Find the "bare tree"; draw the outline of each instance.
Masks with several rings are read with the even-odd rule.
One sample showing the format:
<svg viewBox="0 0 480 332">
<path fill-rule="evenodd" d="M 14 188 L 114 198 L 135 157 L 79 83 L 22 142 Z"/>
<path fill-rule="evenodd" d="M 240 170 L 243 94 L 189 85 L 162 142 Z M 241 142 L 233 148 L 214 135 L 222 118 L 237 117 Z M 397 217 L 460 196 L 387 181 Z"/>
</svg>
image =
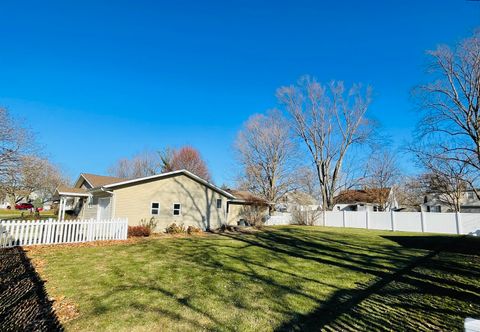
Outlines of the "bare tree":
<svg viewBox="0 0 480 332">
<path fill-rule="evenodd" d="M 451 210 L 459 212 L 463 196 L 468 185 L 467 179 L 474 183 L 474 181 L 471 169 L 468 164 L 461 162 L 449 160 L 432 158 L 423 158 L 425 159 L 420 159 L 426 172 L 421 178 L 427 193 L 434 194 L 440 202 L 450 207 Z"/>
<path fill-rule="evenodd" d="M 242 169 L 240 178 L 244 187 L 253 192 L 270 203 L 275 203 L 287 192 L 291 190 L 293 177 L 292 172 L 293 166 L 292 161 L 296 152 L 295 145 L 292 140 L 288 123 L 279 111 L 275 110 L 262 114 L 255 114 L 249 118 L 238 135 L 235 146 L 238 153 L 238 158 Z"/>
<path fill-rule="evenodd" d="M 28 198 L 34 192 L 42 202 L 40 203 L 44 203 L 52 198 L 56 189 L 60 185 L 67 184 L 67 180 L 58 167 L 54 165 L 47 159 L 36 156 L 29 155 L 21 157 L 15 169 L 13 169 L 4 177 L 1 185 L 3 194 L 6 195 L 12 207 L 23 198 Z"/>
<path fill-rule="evenodd" d="M 409 177 L 405 176 L 400 179 L 393 189 L 395 193 L 395 197 L 400 207 L 406 209 L 416 211 L 420 211 L 420 206 L 423 202 L 424 198 L 428 191 L 428 189 L 425 185 L 423 176 L 419 176 Z"/>
<path fill-rule="evenodd" d="M 304 166 L 296 169 L 294 176 L 295 189 L 297 189 L 306 193 L 315 199 L 317 203 L 320 199 L 320 195 L 318 179 L 316 173 L 312 167 L 308 166 Z"/>
<path fill-rule="evenodd" d="M 12 117 L 6 109 L 0 108 L 0 177 L 9 177 L 13 171 L 18 168 L 22 157 L 28 153 L 33 145 L 31 133 L 26 130 L 20 123 L 20 122 Z M 0 182 L 6 183 L 5 179 Z"/>
<path fill-rule="evenodd" d="M 343 82 L 332 82 L 326 86 L 322 85 L 314 79 L 307 76 L 301 78 L 296 86 L 281 87 L 277 92 L 277 96 L 293 119 L 293 127 L 296 133 L 304 143 L 314 164 L 319 183 L 323 209 L 332 209 L 334 204 L 334 196 L 342 185 L 340 179 L 346 174 L 342 171 L 348 150 L 355 145 L 365 143 L 372 134 L 373 128 L 371 122 L 367 120 L 365 115 L 369 106 L 371 93 L 369 87 L 365 90 L 358 85 L 354 85 L 349 89 L 345 88 Z"/>
<path fill-rule="evenodd" d="M 122 178 L 136 178 L 154 175 L 161 172 L 161 161 L 159 156 L 156 152 L 148 151 L 144 151 L 144 152 L 137 154 L 130 159 L 126 158 L 121 159 L 116 162 L 113 166 L 109 168 L 108 173 L 111 175 Z"/>
<path fill-rule="evenodd" d="M 381 211 L 385 210 L 387 206 L 389 195 L 389 191 L 392 190 L 395 185 L 398 181 L 401 173 L 398 167 L 398 161 L 394 154 L 389 149 L 383 149 L 381 150 L 374 150 L 367 163 L 366 168 L 366 176 L 364 182 L 366 188 L 370 189 L 370 193 L 375 196 L 375 201 L 379 203 Z"/>
<path fill-rule="evenodd" d="M 204 179 L 209 180 L 211 179 L 210 173 L 207 167 L 206 163 L 202 158 L 200 152 L 196 149 L 190 146 L 185 146 L 179 149 L 170 149 L 168 148 L 161 152 L 160 151 L 160 156 L 162 164 L 162 171 L 167 172 L 184 169 L 187 170 Z"/>
<path fill-rule="evenodd" d="M 463 169 L 461 173 L 471 173 L 465 167 L 480 172 L 480 29 L 470 37 L 457 44 L 454 50 L 445 45 L 439 46 L 436 50 L 428 52 L 432 60 L 429 69 L 432 79 L 430 83 L 419 86 L 415 91 L 425 116 L 418 127 L 419 138 L 421 145 L 413 149 L 416 154 L 422 154 L 422 160 L 431 159 L 430 166 L 445 165 L 452 162 L 457 170 Z M 480 193 L 475 187 L 475 183 L 469 183 L 479 199 Z M 471 181 L 466 177 L 465 182 Z M 439 173 L 445 172 L 440 169 Z"/>
</svg>

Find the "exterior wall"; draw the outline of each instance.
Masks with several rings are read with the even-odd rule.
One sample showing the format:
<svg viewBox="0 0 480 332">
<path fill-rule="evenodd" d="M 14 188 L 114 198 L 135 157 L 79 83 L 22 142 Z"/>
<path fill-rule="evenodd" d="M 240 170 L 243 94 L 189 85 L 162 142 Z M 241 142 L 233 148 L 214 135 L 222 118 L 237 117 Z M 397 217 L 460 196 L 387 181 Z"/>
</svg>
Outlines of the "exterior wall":
<svg viewBox="0 0 480 332">
<path fill-rule="evenodd" d="M 97 193 L 92 193 L 93 197 L 94 197 L 93 202 L 93 204 L 89 204 L 87 198 L 80 198 L 84 200 L 84 201 L 83 205 L 81 209 L 78 213 L 78 217 L 84 219 L 96 219 L 98 215 L 98 198 L 106 197 L 110 197 L 110 194 L 103 192 L 99 192 Z M 110 213 L 111 215 L 112 208 L 113 198 L 109 207 L 110 209 Z"/>
<path fill-rule="evenodd" d="M 203 229 L 215 229 L 226 223 L 226 211 L 227 197 L 184 175 L 178 175 L 172 177 L 148 181 L 114 189 L 113 214 L 114 217 L 127 217 L 130 226 L 140 224 L 142 219 L 149 221 L 153 216 L 157 223 L 157 231 L 164 231 L 171 223 L 182 224 L 186 227 L 193 226 Z M 151 206 L 152 202 L 158 202 L 160 205 L 159 215 L 152 215 L 151 210 Z M 173 215 L 173 203 L 181 203 L 181 213 L 178 217 Z M 222 204 L 221 208 L 217 209 L 217 199 L 222 199 Z"/>
<path fill-rule="evenodd" d="M 233 203 L 229 203 L 229 207 L 227 219 L 227 224 L 230 225 L 236 226 L 241 219 L 246 220 L 248 219 L 246 211 L 251 208 L 248 204 Z M 263 211 L 259 212 L 263 215 L 268 216 L 269 212 L 268 206 L 266 206 Z"/>
<path fill-rule="evenodd" d="M 244 212 L 243 212 L 246 207 L 245 205 L 239 204 L 234 204 L 230 203 L 229 205 L 229 209 L 227 219 L 227 224 L 230 225 L 238 225 L 238 221 L 241 219 L 245 219 Z"/>
<path fill-rule="evenodd" d="M 426 212 L 454 212 L 454 209 L 447 203 L 449 200 L 446 195 L 436 193 L 426 194 L 425 203 L 421 205 L 421 211 Z M 473 191 L 467 191 L 462 194 L 460 201 L 460 211 L 468 213 L 475 213 L 480 212 L 480 202 L 474 194 Z M 437 210 L 440 209 L 440 211 Z"/>
</svg>

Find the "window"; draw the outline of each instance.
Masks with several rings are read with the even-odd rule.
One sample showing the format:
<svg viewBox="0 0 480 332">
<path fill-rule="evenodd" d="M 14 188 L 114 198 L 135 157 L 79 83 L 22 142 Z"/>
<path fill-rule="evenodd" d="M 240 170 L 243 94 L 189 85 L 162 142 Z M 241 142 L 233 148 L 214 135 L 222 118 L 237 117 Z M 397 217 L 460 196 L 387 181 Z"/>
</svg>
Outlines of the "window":
<svg viewBox="0 0 480 332">
<path fill-rule="evenodd" d="M 174 203 L 173 206 L 173 214 L 174 216 L 178 216 L 181 215 L 181 204 L 179 203 Z"/>
<path fill-rule="evenodd" d="M 430 206 L 428 207 L 427 208 L 427 212 L 441 212 L 441 206 Z M 428 209 L 429 207 L 429 211 Z"/>
<path fill-rule="evenodd" d="M 474 193 L 472 192 L 468 192 L 467 195 L 467 197 L 469 200 L 474 199 Z"/>
<path fill-rule="evenodd" d="M 222 207 L 222 199 L 217 199 L 216 201 L 216 205 L 217 209 L 221 209 Z"/>
<path fill-rule="evenodd" d="M 90 208 L 97 204 L 98 202 L 98 198 L 95 197 L 91 195 L 89 197 L 88 195 L 87 202 L 89 208 Z"/>
<path fill-rule="evenodd" d="M 151 215 L 159 215 L 160 209 L 160 204 L 157 202 L 152 202 L 151 205 Z"/>
</svg>

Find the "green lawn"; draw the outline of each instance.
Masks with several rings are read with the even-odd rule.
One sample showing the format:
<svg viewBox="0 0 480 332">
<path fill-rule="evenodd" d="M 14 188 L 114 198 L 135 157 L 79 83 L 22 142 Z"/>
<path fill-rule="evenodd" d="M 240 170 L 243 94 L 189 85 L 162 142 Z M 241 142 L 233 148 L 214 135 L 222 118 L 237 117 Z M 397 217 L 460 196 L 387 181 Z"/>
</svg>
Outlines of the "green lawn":
<svg viewBox="0 0 480 332">
<path fill-rule="evenodd" d="M 31 213 L 27 210 L 4 209 L 0 209 L 0 220 L 10 220 L 19 219 L 34 218 Z M 40 219 L 43 219 L 56 218 L 56 215 L 53 214 L 53 210 L 49 210 L 47 211 L 41 211 L 40 214 Z M 23 217 L 25 218 L 22 218 L 22 212 L 23 213 Z"/>
<path fill-rule="evenodd" d="M 309 330 L 366 330 L 462 331 L 463 319 L 468 316 L 480 317 L 480 239 L 449 236 L 313 227 L 287 226 L 266 229 L 253 234 L 231 234 L 181 238 L 151 238 L 134 243 L 108 246 L 56 248 L 29 252 L 42 265 L 41 272 L 50 295 L 57 298 L 63 296 L 77 304 L 80 315 L 75 319 L 65 323 L 66 330 L 153 331 L 186 331 L 209 330 L 232 331 Z"/>
</svg>

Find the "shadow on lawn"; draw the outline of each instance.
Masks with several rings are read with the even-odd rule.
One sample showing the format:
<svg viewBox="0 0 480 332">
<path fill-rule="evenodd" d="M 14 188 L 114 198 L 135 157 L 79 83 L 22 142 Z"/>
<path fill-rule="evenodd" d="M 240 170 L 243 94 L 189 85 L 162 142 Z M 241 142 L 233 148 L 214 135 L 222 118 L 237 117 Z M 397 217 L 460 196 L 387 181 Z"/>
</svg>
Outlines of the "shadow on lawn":
<svg viewBox="0 0 480 332">
<path fill-rule="evenodd" d="M 327 300 L 319 303 L 316 309 L 306 314 L 297 314 L 275 330 L 280 331 L 293 331 L 339 330 L 350 331 L 366 330 L 370 331 L 403 330 L 429 331 L 434 330 L 462 330 L 463 320 L 466 316 L 480 316 L 480 270 L 478 266 L 480 251 L 480 239 L 472 238 L 445 236 L 385 236 L 382 237 L 400 245 L 363 247 L 355 242 L 355 238 L 336 240 L 326 237 L 319 233 L 315 236 L 293 229 L 282 229 L 278 231 L 259 232 L 253 236 L 224 235 L 252 245 L 300 258 L 337 266 L 353 271 L 374 275 L 374 281 L 366 285 L 360 285 L 355 289 L 339 289 Z M 426 250 L 419 256 L 411 256 L 412 249 Z M 385 263 L 394 263 L 394 268 L 385 269 Z"/>
<path fill-rule="evenodd" d="M 417 236 L 389 234 L 382 237 L 373 232 L 346 233 L 310 228 L 291 227 L 270 229 L 250 234 L 226 233 L 208 238 L 190 238 L 154 243 L 146 241 L 126 249 L 130 257 L 148 257 L 147 262 L 161 256 L 170 258 L 162 267 L 163 274 L 148 264 L 138 266 L 133 274 L 125 273 L 123 264 L 111 269 L 114 277 L 107 293 L 102 292 L 93 309 L 96 316 L 115 310 L 123 311 L 126 304 L 140 313 L 147 312 L 170 319 L 174 327 L 195 330 L 249 330 L 274 328 L 279 331 L 316 331 L 320 330 L 343 331 L 461 330 L 465 316 L 478 316 L 480 312 L 480 239 L 446 236 Z M 305 314 L 305 308 L 314 308 Z M 367 284 L 361 284 L 366 280 L 372 281 Z"/>
<path fill-rule="evenodd" d="M 0 249 L 0 331 L 62 331 L 63 329 L 54 313 L 43 283 L 21 246 L 7 249 Z"/>
</svg>

